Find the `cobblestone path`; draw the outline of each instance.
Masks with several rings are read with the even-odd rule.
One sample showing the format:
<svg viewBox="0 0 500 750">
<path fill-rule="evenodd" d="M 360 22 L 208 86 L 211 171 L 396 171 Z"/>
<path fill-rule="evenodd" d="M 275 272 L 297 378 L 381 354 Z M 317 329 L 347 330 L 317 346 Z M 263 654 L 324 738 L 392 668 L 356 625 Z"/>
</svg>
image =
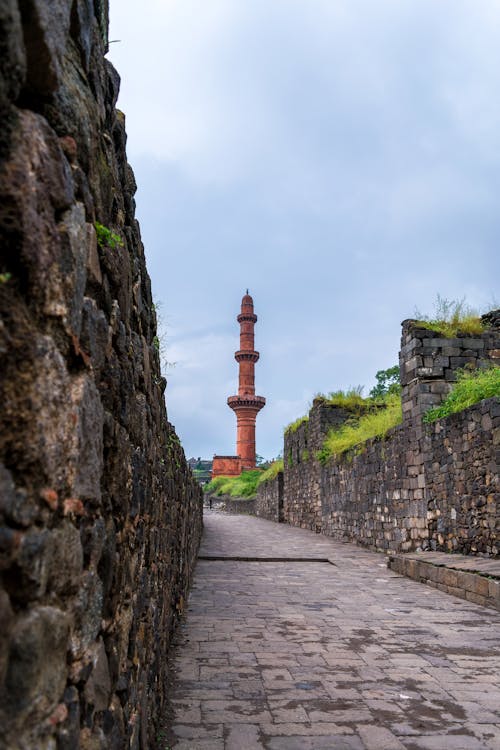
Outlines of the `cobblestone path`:
<svg viewBox="0 0 500 750">
<path fill-rule="evenodd" d="M 171 744 L 178 750 L 257 750 L 471 750 L 500 747 L 500 613 L 445 594 L 387 570 L 383 556 L 303 530 L 250 517 L 208 512 L 205 516 L 205 532 L 200 557 L 294 558 L 293 562 L 199 559 L 186 619 L 181 629 L 175 662 L 177 672 L 172 701 L 175 713 Z"/>
</svg>

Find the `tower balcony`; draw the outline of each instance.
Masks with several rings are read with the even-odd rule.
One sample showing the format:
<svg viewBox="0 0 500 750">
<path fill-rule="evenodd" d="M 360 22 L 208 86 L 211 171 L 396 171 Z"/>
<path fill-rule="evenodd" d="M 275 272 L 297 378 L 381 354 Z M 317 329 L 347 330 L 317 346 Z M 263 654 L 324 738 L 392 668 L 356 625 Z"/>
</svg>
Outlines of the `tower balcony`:
<svg viewBox="0 0 500 750">
<path fill-rule="evenodd" d="M 256 323 L 258 318 L 256 314 L 250 313 L 240 313 L 237 317 L 237 319 L 238 323 L 247 322 L 249 322 Z"/>
<path fill-rule="evenodd" d="M 260 356 L 259 352 L 252 350 L 239 350 L 235 352 L 235 359 L 237 362 L 246 361 L 250 361 L 255 363 L 258 361 Z"/>
<path fill-rule="evenodd" d="M 228 397 L 227 402 L 229 407 L 235 411 L 246 409 L 250 409 L 257 412 L 265 406 L 266 402 L 265 397 L 250 394 L 246 395 L 237 395 Z"/>
</svg>

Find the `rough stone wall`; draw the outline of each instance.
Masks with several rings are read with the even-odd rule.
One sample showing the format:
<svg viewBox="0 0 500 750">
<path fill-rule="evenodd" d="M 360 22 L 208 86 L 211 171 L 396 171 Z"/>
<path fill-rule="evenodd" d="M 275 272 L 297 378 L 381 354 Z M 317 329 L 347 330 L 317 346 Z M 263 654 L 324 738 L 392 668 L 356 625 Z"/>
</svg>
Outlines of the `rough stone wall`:
<svg viewBox="0 0 500 750">
<path fill-rule="evenodd" d="M 500 552 L 500 495 L 499 478 L 500 450 L 500 399 L 493 398 L 481 402 L 461 412 L 427 426 L 426 431 L 427 435 L 422 449 L 427 490 L 429 539 L 432 549 L 444 551 L 458 551 L 465 554 L 480 553 L 497 556 Z"/>
<path fill-rule="evenodd" d="M 320 465 L 310 448 L 309 435 L 309 421 L 305 421 L 294 431 L 286 431 L 284 439 L 284 517 L 287 523 L 316 531 L 321 528 L 321 498 L 319 494 Z"/>
<path fill-rule="evenodd" d="M 498 492 L 499 399 L 491 399 L 431 425 L 422 423 L 422 416 L 431 406 L 439 404 L 449 391 L 459 369 L 468 364 L 480 367 L 499 361 L 500 353 L 500 331 L 498 310 L 484 317 L 490 328 L 481 335 L 473 337 L 463 335 L 449 340 L 417 326 L 413 321 L 404 321 L 400 364 L 402 384 L 403 423 L 381 440 L 368 441 L 360 455 L 351 452 L 322 466 L 314 457 L 330 426 L 341 424 L 349 415 L 344 411 L 316 399 L 307 420 L 295 432 L 284 435 L 284 519 L 288 523 L 391 552 L 430 548 L 497 555 L 500 520 L 500 498 Z"/>
<path fill-rule="evenodd" d="M 337 538 L 349 539 L 382 551 L 409 550 L 419 547 L 426 549 L 428 536 L 426 516 L 427 509 L 423 488 L 418 486 L 418 479 L 409 475 L 405 457 L 411 450 L 409 430 L 400 427 L 393 430 L 384 441 L 372 440 L 367 442 L 362 454 L 356 455 L 352 452 L 322 467 L 322 532 Z"/>
<path fill-rule="evenodd" d="M 177 613 L 182 610 L 201 530 L 201 492 L 190 473 L 173 427 L 167 422 L 156 340 L 156 322 L 139 230 L 134 214 L 135 179 L 126 159 L 124 116 L 115 109 L 120 78 L 107 60 L 107 3 L 103 0 L 3 0 L 0 9 L 0 391 L 0 745 L 8 749 L 153 748 L 167 685 L 167 650 Z M 96 221 L 121 237 L 120 243 L 97 242 Z"/>
<path fill-rule="evenodd" d="M 274 478 L 262 483 L 258 486 L 255 505 L 255 514 L 269 520 L 280 522 L 284 520 L 283 496 L 283 472 L 280 471 Z"/>
</svg>

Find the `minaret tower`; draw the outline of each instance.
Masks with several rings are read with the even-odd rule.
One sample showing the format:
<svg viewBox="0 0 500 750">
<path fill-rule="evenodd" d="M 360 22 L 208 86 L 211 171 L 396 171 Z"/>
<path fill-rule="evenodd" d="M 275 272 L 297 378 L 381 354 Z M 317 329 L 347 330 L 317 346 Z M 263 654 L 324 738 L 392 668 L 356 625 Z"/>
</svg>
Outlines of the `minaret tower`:
<svg viewBox="0 0 500 750">
<path fill-rule="evenodd" d="M 239 382 L 238 395 L 228 397 L 227 403 L 237 416 L 237 433 L 236 454 L 240 457 L 242 470 L 254 469 L 256 465 L 255 425 L 258 412 L 263 408 L 266 402 L 264 397 L 255 395 L 254 367 L 259 358 L 259 354 L 254 348 L 254 326 L 258 317 L 254 314 L 253 298 L 246 292 L 242 299 L 241 311 L 237 318 L 240 328 L 240 348 L 235 353 L 235 358 L 239 365 Z"/>
</svg>

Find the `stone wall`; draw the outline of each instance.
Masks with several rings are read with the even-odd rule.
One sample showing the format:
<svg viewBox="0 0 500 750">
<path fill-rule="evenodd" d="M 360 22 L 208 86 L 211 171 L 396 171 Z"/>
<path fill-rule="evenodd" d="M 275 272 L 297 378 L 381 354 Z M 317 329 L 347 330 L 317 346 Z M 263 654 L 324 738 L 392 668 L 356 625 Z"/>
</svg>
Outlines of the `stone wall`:
<svg viewBox="0 0 500 750">
<path fill-rule="evenodd" d="M 304 528 L 316 531 L 321 528 L 321 500 L 319 492 L 320 480 L 320 466 L 310 445 L 309 436 L 309 421 L 304 421 L 295 431 L 289 430 L 284 435 L 284 517 L 287 523 Z"/>
<path fill-rule="evenodd" d="M 283 488 L 283 472 L 280 471 L 275 477 L 258 485 L 255 506 L 255 515 L 277 522 L 282 522 L 284 519 Z"/>
<path fill-rule="evenodd" d="M 500 423 L 498 399 L 490 399 L 431 425 L 424 424 L 421 419 L 427 409 L 440 403 L 449 391 L 459 369 L 467 365 L 482 367 L 500 360 L 499 314 L 495 311 L 484 318 L 490 329 L 477 336 L 460 335 L 452 339 L 446 339 L 409 321 L 404 321 L 400 363 L 402 386 L 403 423 L 381 440 L 368 440 L 360 454 L 352 451 L 322 466 L 315 457 L 331 426 L 340 425 L 351 415 L 344 410 L 330 405 L 324 400 L 316 398 L 307 420 L 295 430 L 286 432 L 284 442 L 284 520 L 292 524 L 389 552 L 432 549 L 497 555 L 500 521 L 500 499 L 498 487 L 498 468 Z M 276 507 L 267 509 L 268 517 L 276 514 Z"/>
<path fill-rule="evenodd" d="M 479 553 L 497 556 L 500 552 L 500 489 L 498 485 L 500 458 L 500 399 L 492 398 L 481 402 L 460 413 L 451 415 L 426 427 L 426 437 L 422 450 L 427 493 L 429 538 L 431 547 L 436 550 L 461 552 L 465 554 Z"/>
<path fill-rule="evenodd" d="M 201 530 L 201 490 L 192 478 L 173 427 L 168 423 L 163 396 L 166 383 L 160 373 L 155 316 L 138 224 L 134 216 L 135 179 L 126 159 L 124 116 L 115 109 L 120 78 L 104 56 L 107 50 L 107 7 L 106 0 L 4 1 L 0 9 L 0 238 L 0 572 L 0 745 L 8 749 L 154 748 L 158 722 L 164 709 L 167 683 L 167 651 L 177 614 L 182 612 Z M 117 241 L 101 230 L 98 241 L 96 221 L 117 235 Z"/>
</svg>

